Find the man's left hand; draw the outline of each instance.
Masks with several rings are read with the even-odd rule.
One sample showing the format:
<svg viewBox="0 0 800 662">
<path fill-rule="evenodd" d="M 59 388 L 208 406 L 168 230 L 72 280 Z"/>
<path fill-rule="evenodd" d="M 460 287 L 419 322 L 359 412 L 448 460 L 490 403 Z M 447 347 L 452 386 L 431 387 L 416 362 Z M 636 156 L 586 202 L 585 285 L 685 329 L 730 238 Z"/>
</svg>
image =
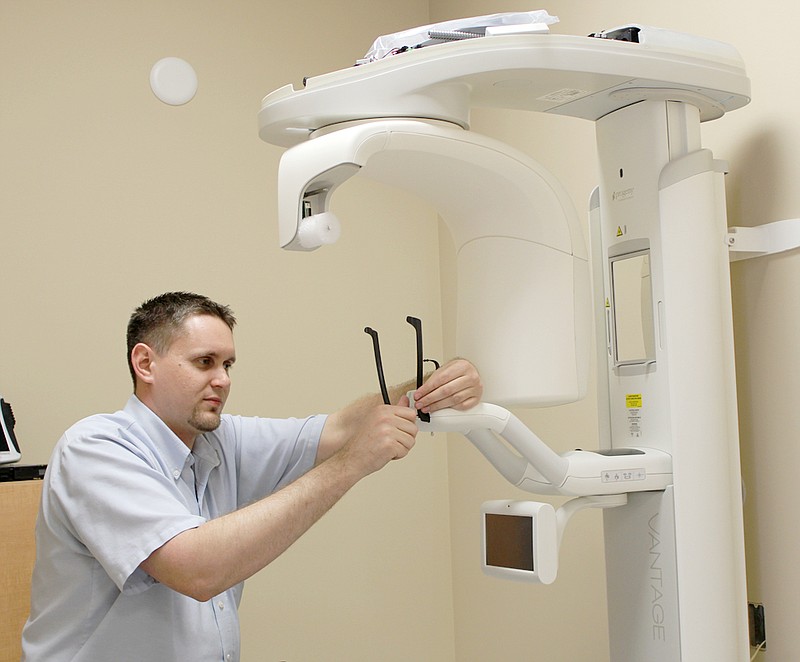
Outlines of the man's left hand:
<svg viewBox="0 0 800 662">
<path fill-rule="evenodd" d="M 472 408 L 480 402 L 483 392 L 483 388 L 478 370 L 466 359 L 453 359 L 435 371 L 414 394 L 415 406 L 424 413 L 429 413 L 446 408 L 453 408 L 459 410 L 466 410 Z"/>
</svg>

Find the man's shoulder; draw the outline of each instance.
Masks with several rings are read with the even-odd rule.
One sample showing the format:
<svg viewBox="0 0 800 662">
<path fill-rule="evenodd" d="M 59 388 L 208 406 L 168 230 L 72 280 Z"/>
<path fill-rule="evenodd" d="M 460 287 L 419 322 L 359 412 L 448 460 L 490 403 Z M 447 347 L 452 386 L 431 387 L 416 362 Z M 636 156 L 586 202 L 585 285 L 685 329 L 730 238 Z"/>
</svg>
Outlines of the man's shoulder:
<svg viewBox="0 0 800 662">
<path fill-rule="evenodd" d="M 136 423 L 135 417 L 123 410 L 112 413 L 98 413 L 87 416 L 72 424 L 66 431 L 65 436 L 74 437 L 114 430 L 125 429 L 129 428 Z"/>
<path fill-rule="evenodd" d="M 155 418 L 142 406 L 137 408 L 131 399 L 124 408 L 112 413 L 96 413 L 78 420 L 65 431 L 56 448 L 56 452 L 71 448 L 106 448 L 112 446 L 138 453 L 145 449 L 149 449 L 158 444 L 160 430 L 157 424 L 153 424 L 148 417 Z"/>
</svg>

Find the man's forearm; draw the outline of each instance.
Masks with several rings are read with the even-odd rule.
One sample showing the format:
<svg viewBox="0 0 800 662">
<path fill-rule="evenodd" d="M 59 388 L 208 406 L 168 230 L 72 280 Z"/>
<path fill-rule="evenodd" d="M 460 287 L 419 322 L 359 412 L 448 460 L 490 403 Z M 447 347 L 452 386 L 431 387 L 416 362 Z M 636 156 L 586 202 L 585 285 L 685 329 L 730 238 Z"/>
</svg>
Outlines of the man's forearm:
<svg viewBox="0 0 800 662">
<path fill-rule="evenodd" d="M 339 458 L 333 459 L 316 467 L 283 489 L 258 502 L 179 534 L 153 553 L 141 566 L 143 570 L 165 585 L 200 601 L 205 601 L 248 578 L 270 563 L 287 549 L 320 518 L 362 477 L 361 473 Z"/>
</svg>

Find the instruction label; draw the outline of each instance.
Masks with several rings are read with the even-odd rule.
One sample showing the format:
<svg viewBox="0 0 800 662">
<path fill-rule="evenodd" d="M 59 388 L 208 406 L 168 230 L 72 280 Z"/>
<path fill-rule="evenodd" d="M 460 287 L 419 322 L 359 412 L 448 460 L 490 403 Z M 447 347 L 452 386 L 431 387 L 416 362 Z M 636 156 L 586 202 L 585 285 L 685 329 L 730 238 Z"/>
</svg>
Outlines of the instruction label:
<svg viewBox="0 0 800 662">
<path fill-rule="evenodd" d="M 642 410 L 643 400 L 641 392 L 633 394 L 626 394 L 626 402 L 628 429 L 630 437 L 639 438 L 642 436 Z"/>
</svg>

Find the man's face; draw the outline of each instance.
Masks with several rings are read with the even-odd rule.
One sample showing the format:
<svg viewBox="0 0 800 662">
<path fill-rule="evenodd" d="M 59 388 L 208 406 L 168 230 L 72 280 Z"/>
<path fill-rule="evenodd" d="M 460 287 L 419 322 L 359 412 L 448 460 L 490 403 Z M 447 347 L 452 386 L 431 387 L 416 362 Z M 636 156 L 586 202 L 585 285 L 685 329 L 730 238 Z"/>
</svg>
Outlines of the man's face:
<svg viewBox="0 0 800 662">
<path fill-rule="evenodd" d="M 223 320 L 211 315 L 195 315 L 188 318 L 168 349 L 163 355 L 155 355 L 151 366 L 153 378 L 151 392 L 151 407 L 184 443 L 191 447 L 197 435 L 216 429 L 220 423 L 220 416 L 229 393 L 231 383 L 229 372 L 235 360 L 235 351 L 232 331 Z"/>
</svg>

